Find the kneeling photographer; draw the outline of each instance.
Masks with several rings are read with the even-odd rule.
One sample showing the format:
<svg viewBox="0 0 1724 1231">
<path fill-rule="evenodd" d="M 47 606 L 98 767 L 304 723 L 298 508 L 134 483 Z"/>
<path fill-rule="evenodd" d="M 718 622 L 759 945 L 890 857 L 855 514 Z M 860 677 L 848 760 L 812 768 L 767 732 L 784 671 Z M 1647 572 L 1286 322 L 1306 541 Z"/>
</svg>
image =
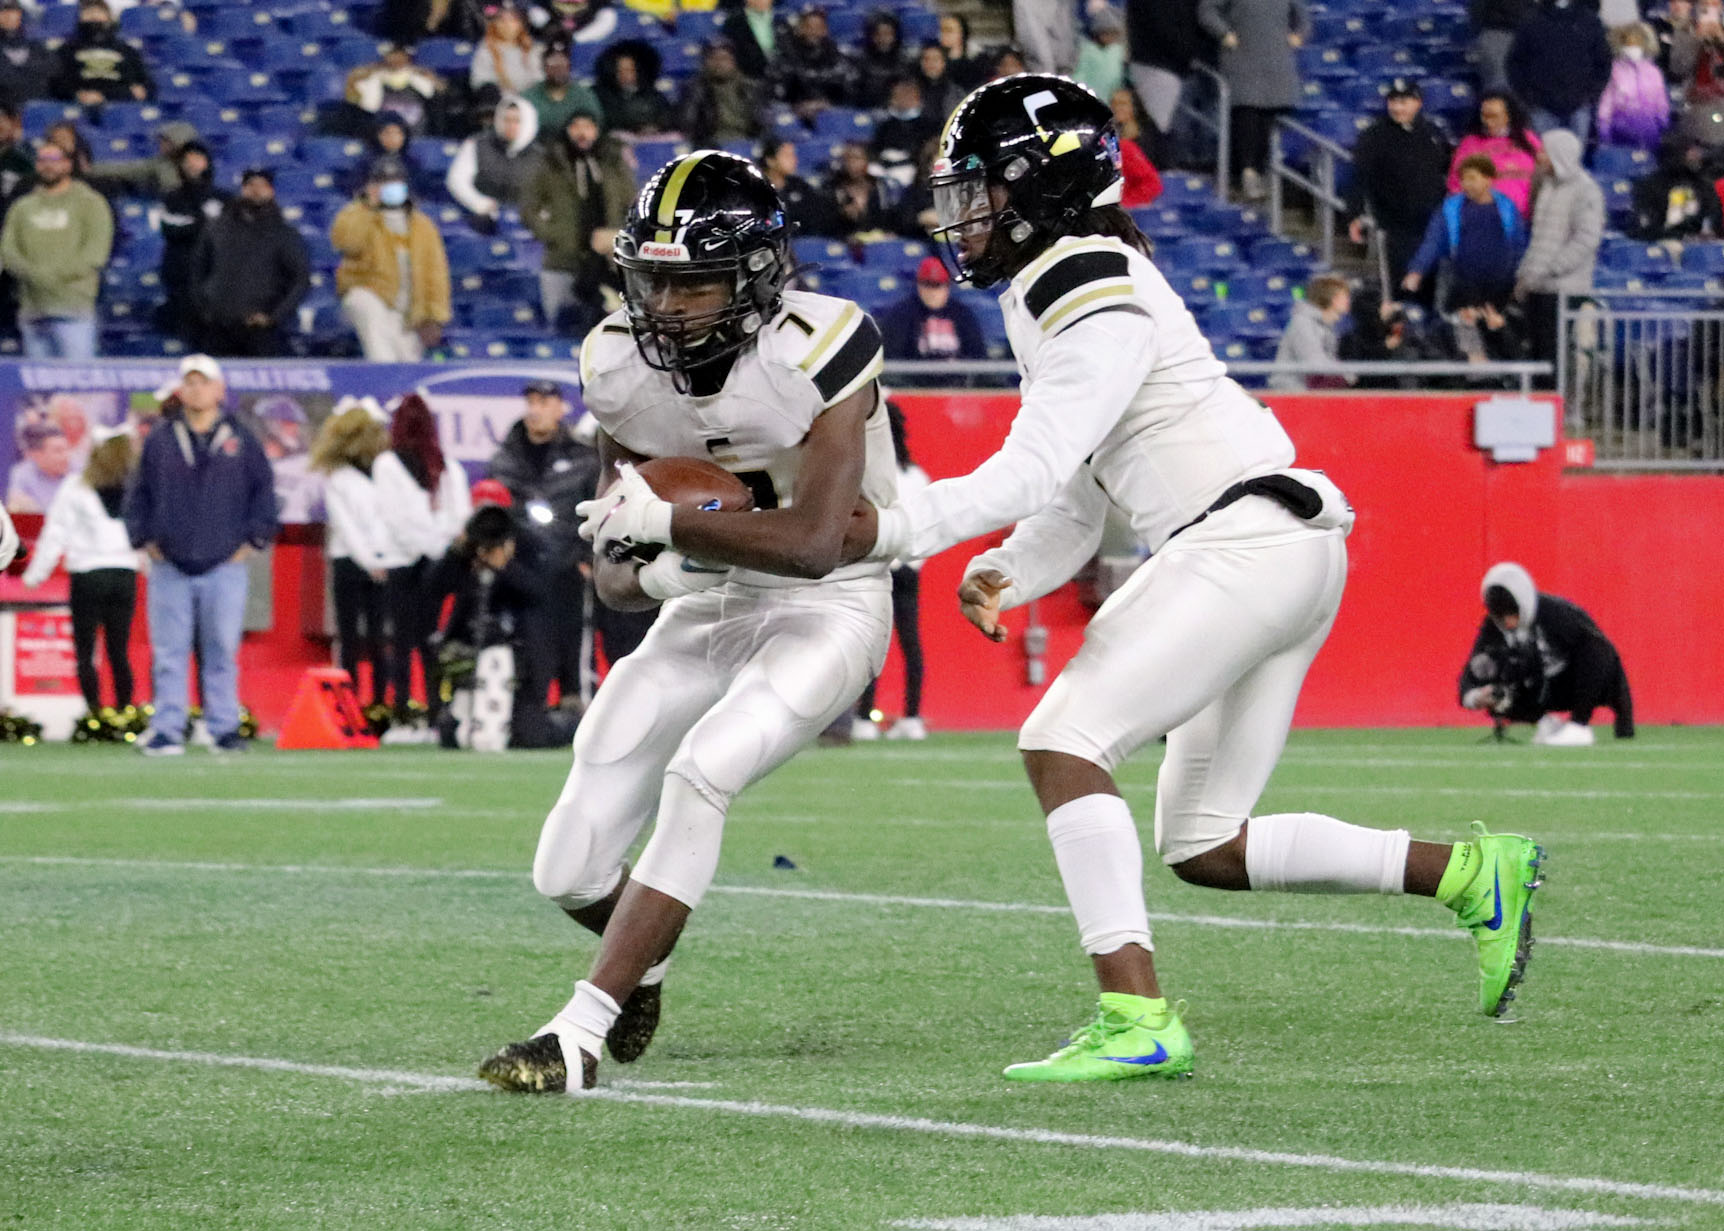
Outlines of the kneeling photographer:
<svg viewBox="0 0 1724 1231">
<path fill-rule="evenodd" d="M 1459 681 L 1460 703 L 1466 708 L 1489 712 L 1499 731 L 1509 722 L 1536 723 L 1533 743 L 1555 746 L 1590 746 L 1595 740 L 1589 724 L 1596 708 L 1612 709 L 1616 739 L 1634 736 L 1631 692 L 1618 652 L 1587 612 L 1569 600 L 1538 592 L 1528 571 L 1508 561 L 1493 566 L 1485 575 L 1480 592 L 1487 611 Z"/>
</svg>

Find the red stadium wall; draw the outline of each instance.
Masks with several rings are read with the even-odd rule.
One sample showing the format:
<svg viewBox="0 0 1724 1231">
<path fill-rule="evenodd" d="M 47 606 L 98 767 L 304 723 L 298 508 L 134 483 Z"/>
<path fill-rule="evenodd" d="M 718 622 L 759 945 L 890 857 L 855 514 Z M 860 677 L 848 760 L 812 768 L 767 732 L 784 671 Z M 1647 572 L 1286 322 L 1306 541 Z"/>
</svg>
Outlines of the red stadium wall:
<svg viewBox="0 0 1724 1231">
<path fill-rule="evenodd" d="M 1724 722 L 1724 571 L 1712 563 L 1724 533 L 1724 476 L 1620 476 L 1563 470 L 1557 449 L 1528 464 L 1498 465 L 1471 446 L 1472 395 L 1298 394 L 1269 396 L 1298 445 L 1301 463 L 1326 469 L 1348 493 L 1360 515 L 1350 545 L 1350 581 L 1340 618 L 1309 679 L 1296 720 L 1308 726 L 1415 725 L 1473 722 L 1455 705 L 1454 684 L 1478 620 L 1477 584 L 1488 564 L 1510 557 L 1527 565 L 1542 588 L 1572 598 L 1590 610 L 1622 650 L 1643 722 Z M 966 545 L 928 563 L 923 573 L 923 629 L 928 661 L 924 714 L 935 729 L 1009 728 L 1022 722 L 1042 691 L 1026 684 L 1021 611 L 1008 617 L 1014 636 L 1004 645 L 987 644 L 960 619 L 952 598 L 962 567 L 978 547 Z M 243 695 L 268 730 L 279 724 L 303 668 L 328 662 L 328 641 L 304 634 L 322 604 L 323 565 L 315 543 L 298 539 L 275 548 L 273 629 L 247 636 L 242 654 Z M 1016 409 L 1016 396 L 951 393 L 901 393 L 917 461 L 935 478 L 965 473 L 994 451 Z M 1040 604 L 1050 632 L 1049 675 L 1077 649 L 1088 613 L 1069 585 Z M 901 668 L 894 648 L 878 699 L 887 714 L 901 711 Z M 148 669 L 142 620 L 134 644 L 134 662 Z"/>
</svg>

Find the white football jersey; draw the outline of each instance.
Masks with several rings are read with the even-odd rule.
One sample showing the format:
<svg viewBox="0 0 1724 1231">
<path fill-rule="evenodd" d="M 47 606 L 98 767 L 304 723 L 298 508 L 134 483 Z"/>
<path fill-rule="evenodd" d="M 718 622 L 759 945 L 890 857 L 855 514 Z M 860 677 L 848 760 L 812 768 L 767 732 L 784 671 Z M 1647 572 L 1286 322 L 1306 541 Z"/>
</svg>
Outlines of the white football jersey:
<svg viewBox="0 0 1724 1231">
<path fill-rule="evenodd" d="M 758 508 L 788 507 L 794 503 L 804 441 L 817 416 L 877 378 L 884 363 L 880 335 L 872 319 L 853 302 L 801 291 L 786 291 L 781 310 L 762 327 L 756 342 L 740 352 L 720 392 L 704 397 L 677 392 L 669 373 L 654 370 L 641 358 L 624 312 L 613 313 L 588 335 L 581 352 L 582 397 L 599 426 L 623 449 L 648 457 L 691 457 L 707 459 L 734 473 L 751 488 Z M 877 506 L 892 504 L 896 494 L 896 463 L 883 396 L 879 394 L 867 423 L 862 497 Z M 811 584 L 805 580 L 737 568 L 730 584 L 774 588 Z M 834 570 L 825 581 L 884 574 L 884 563 L 860 562 Z"/>
</svg>

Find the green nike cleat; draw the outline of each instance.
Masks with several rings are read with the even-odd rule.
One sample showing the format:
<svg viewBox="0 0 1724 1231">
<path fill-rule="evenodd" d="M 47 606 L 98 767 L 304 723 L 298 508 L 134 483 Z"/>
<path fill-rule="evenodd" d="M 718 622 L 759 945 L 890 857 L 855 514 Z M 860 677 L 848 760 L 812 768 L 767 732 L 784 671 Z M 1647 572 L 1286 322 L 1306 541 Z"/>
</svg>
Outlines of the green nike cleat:
<svg viewBox="0 0 1724 1231">
<path fill-rule="evenodd" d="M 1480 979 L 1480 1008 L 1487 1015 L 1501 1017 L 1515 997 L 1515 990 L 1524 977 L 1533 944 L 1530 904 L 1534 893 L 1543 884 L 1540 869 L 1546 855 L 1543 847 L 1520 835 L 1491 835 L 1480 821 L 1471 823 L 1475 840 L 1458 845 L 1456 859 L 1461 870 L 1473 863 L 1471 878 L 1443 901 L 1457 912 L 1457 924 L 1471 931 L 1477 945 Z"/>
<path fill-rule="evenodd" d="M 1180 1017 L 1185 1002 L 1168 1007 L 1165 1001 L 1117 993 L 1102 993 L 1095 1019 L 1076 1033 L 1070 1042 L 1044 1060 L 1013 1065 L 1003 1070 L 1007 1080 L 1027 1082 L 1081 1082 L 1127 1080 L 1151 1077 L 1189 1077 L 1193 1066 L 1193 1045 Z"/>
</svg>

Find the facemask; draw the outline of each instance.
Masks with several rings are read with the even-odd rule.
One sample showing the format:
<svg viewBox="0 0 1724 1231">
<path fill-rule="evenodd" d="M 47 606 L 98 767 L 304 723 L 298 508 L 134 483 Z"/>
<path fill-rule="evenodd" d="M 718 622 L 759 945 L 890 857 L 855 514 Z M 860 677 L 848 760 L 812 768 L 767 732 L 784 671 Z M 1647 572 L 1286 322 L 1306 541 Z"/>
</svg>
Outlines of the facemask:
<svg viewBox="0 0 1724 1231">
<path fill-rule="evenodd" d="M 921 114 L 920 108 L 906 108 L 904 109 L 892 109 L 889 113 L 892 118 L 904 121 L 912 121 L 918 119 Z"/>
<path fill-rule="evenodd" d="M 407 89 L 411 81 L 411 70 L 407 69 L 389 71 L 382 74 L 382 79 L 386 87 L 393 90 Z"/>
<path fill-rule="evenodd" d="M 1624 48 L 1623 53 L 1624 57 L 1631 62 L 1639 62 L 1643 60 L 1645 56 L 1645 49 L 1637 45 L 1632 45 Z"/>
<path fill-rule="evenodd" d="M 386 208 L 399 208 L 407 203 L 409 196 L 409 186 L 403 181 L 391 181 L 383 184 L 379 191 L 379 202 Z"/>
<path fill-rule="evenodd" d="M 81 41 L 93 41 L 101 38 L 106 35 L 110 28 L 107 22 L 77 22 L 77 35 Z"/>
</svg>

